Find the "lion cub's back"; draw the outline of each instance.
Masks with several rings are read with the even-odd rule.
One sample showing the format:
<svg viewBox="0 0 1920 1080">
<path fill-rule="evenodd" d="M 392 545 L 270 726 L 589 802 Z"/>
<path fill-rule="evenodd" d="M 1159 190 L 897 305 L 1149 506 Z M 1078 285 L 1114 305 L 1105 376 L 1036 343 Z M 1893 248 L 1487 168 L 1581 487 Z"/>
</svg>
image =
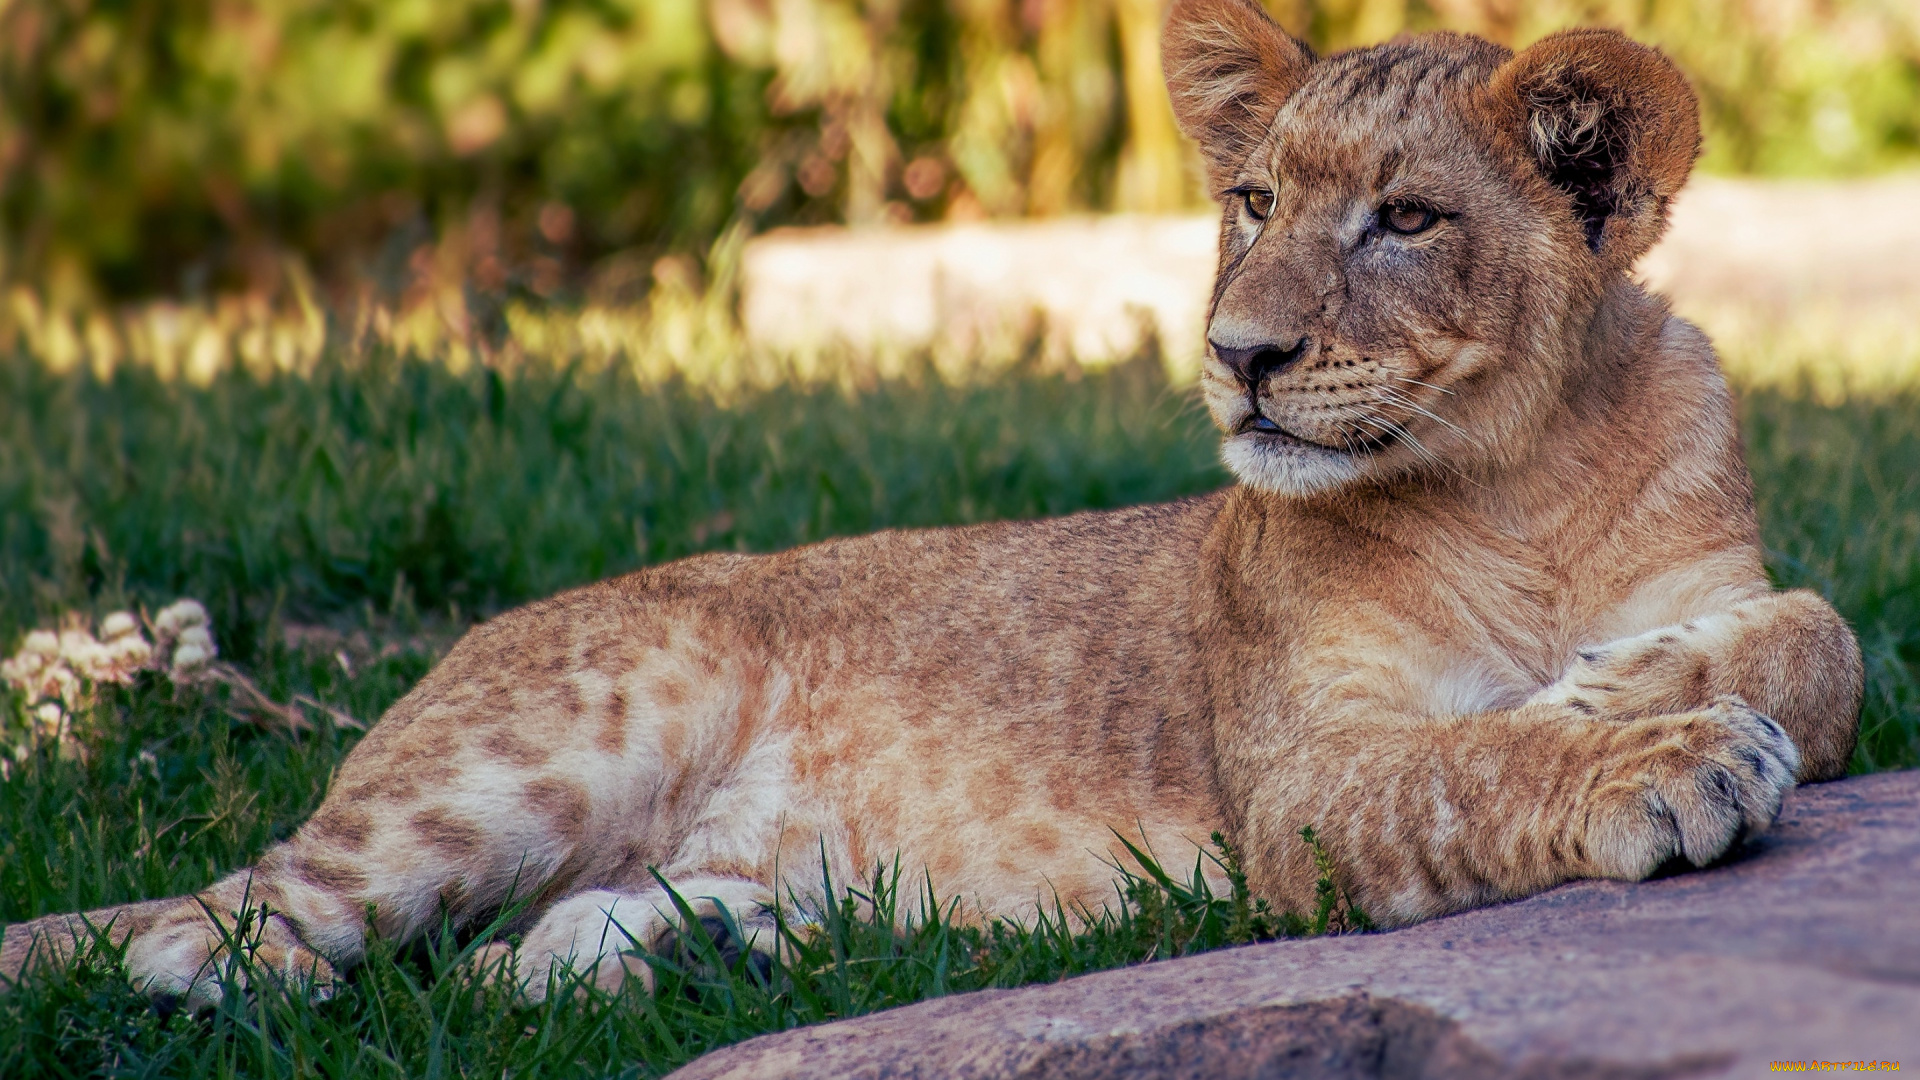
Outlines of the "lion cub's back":
<svg viewBox="0 0 1920 1080">
<path fill-rule="evenodd" d="M 1163 685 L 1187 665 L 1188 601 L 1204 535 L 1223 499 L 1217 493 L 1177 502 L 1035 520 L 938 529 L 888 531 L 823 542 L 769 555 L 705 554 L 613 578 L 514 609 L 476 627 L 370 732 L 352 758 L 380 754 L 396 740 L 433 742 L 417 758 L 449 750 L 450 729 L 513 732 L 498 741 L 568 739 L 589 723 L 609 747 L 621 740 L 618 684 L 623 676 L 673 653 L 705 668 L 724 663 L 779 666 L 817 695 L 879 682 L 924 696 L 934 712 L 1003 710 L 1018 716 L 1111 714 L 1144 685 Z M 425 731 L 402 735 L 424 716 L 440 719 Z"/>
</svg>

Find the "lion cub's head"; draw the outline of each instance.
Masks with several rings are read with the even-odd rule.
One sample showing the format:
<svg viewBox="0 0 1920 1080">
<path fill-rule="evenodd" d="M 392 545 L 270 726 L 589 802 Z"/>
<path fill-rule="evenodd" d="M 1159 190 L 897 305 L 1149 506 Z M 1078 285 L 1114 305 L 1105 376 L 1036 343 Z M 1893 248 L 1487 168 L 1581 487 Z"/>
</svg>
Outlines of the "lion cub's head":
<svg viewBox="0 0 1920 1080">
<path fill-rule="evenodd" d="M 1663 230 L 1668 203 L 1690 172 L 1700 139 L 1696 102 L 1686 80 L 1664 56 L 1611 31 L 1582 30 L 1559 33 L 1519 53 L 1468 35 L 1434 34 L 1321 58 L 1273 24 L 1254 0 L 1176 0 L 1164 35 L 1167 77 L 1179 123 L 1203 148 L 1212 189 L 1224 208 L 1220 270 L 1210 316 L 1203 388 L 1211 413 L 1227 434 L 1225 460 L 1244 483 L 1273 492 L 1307 494 L 1427 472 L 1465 471 L 1518 454 L 1536 436 L 1577 367 L 1591 362 L 1586 344 L 1603 293 Z"/>
</svg>

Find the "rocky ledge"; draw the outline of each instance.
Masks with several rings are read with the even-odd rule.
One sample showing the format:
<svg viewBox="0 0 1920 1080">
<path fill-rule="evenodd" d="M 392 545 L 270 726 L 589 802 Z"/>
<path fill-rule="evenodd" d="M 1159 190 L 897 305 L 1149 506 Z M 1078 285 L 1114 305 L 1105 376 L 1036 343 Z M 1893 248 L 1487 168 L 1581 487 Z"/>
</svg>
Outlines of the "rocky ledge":
<svg viewBox="0 0 1920 1080">
<path fill-rule="evenodd" d="M 707 1055 L 673 1075 L 678 1080 L 806 1078 L 1345 1078 L 1635 1078 L 1757 1076 L 1780 1062 L 1893 1062 L 1920 1071 L 1920 771 L 1869 776 L 1801 789 L 1791 795 L 1776 828 L 1725 865 L 1638 884 L 1580 882 L 1522 901 L 1388 933 L 1251 946 L 1022 989 L 969 994 L 757 1039 Z"/>
</svg>

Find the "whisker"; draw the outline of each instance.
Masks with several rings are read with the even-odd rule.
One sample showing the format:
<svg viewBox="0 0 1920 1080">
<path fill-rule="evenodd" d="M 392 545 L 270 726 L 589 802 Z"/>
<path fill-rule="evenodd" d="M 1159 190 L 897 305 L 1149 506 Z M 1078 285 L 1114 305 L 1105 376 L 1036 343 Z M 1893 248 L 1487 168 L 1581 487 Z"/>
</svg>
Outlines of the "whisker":
<svg viewBox="0 0 1920 1080">
<path fill-rule="evenodd" d="M 1392 376 L 1396 381 L 1426 387 L 1454 397 L 1454 391 L 1421 380 L 1398 376 Z"/>
<path fill-rule="evenodd" d="M 1341 406 L 1342 411 L 1348 412 L 1360 423 L 1392 434 L 1397 438 L 1404 440 L 1414 452 L 1427 462 L 1444 469 L 1470 484 L 1484 486 L 1453 464 L 1438 457 L 1415 436 L 1402 426 L 1382 417 L 1365 413 L 1347 406 Z"/>
<path fill-rule="evenodd" d="M 1362 420 L 1391 434 L 1396 438 L 1404 442 L 1425 460 L 1437 465 L 1447 464 L 1439 458 L 1415 436 L 1401 425 L 1377 416 L 1372 416 Z"/>
<path fill-rule="evenodd" d="M 1413 435 L 1402 427 L 1376 415 L 1367 413 L 1353 406 L 1339 406 L 1340 410 L 1352 418 L 1355 422 L 1407 443 L 1414 452 L 1436 465 L 1444 465 L 1441 461 Z"/>
<path fill-rule="evenodd" d="M 1406 395 L 1386 386 L 1375 387 L 1384 395 L 1383 403 L 1397 404 L 1412 410 L 1448 428 L 1476 447 L 1485 449 L 1480 440 L 1452 422 L 1426 409 Z"/>
<path fill-rule="evenodd" d="M 1347 454 L 1352 455 L 1357 453 L 1352 437 L 1342 424 L 1336 423 L 1334 430 L 1341 440 L 1343 449 Z M 1342 414 L 1349 411 L 1348 407 L 1339 405 L 1319 406 L 1319 407 L 1333 413 L 1337 419 Z"/>
</svg>

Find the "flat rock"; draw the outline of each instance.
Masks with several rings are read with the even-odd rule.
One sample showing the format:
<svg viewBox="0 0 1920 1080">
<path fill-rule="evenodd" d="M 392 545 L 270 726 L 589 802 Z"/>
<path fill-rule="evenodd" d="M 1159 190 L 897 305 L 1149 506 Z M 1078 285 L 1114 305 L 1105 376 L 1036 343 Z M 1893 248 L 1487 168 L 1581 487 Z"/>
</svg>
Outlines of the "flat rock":
<svg viewBox="0 0 1920 1080">
<path fill-rule="evenodd" d="M 1920 1070 L 1920 770 L 1855 778 L 1794 791 L 1776 828 L 1724 865 L 1637 884 L 1580 881 L 1520 902 L 1469 912 L 1389 933 L 1255 945 L 1076 978 L 1051 985 L 955 996 L 854 1019 L 761 1037 L 705 1056 L 672 1075 L 679 1080 L 805 1078 L 1050 1078 L 1456 1077 L 1631 1078 L 1758 1076 L 1777 1062 L 1896 1062 Z"/>
</svg>

